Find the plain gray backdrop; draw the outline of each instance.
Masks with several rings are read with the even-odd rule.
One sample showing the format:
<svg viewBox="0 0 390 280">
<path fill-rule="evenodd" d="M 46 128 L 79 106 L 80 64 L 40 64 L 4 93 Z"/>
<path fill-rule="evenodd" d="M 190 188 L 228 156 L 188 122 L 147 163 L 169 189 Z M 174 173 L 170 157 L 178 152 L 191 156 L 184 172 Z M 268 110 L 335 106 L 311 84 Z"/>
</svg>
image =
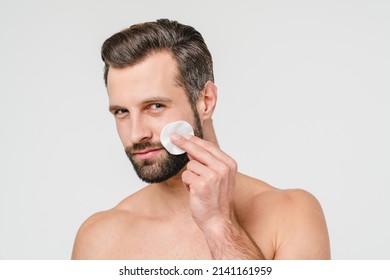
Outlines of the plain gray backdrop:
<svg viewBox="0 0 390 280">
<path fill-rule="evenodd" d="M 337 259 L 390 259 L 390 244 L 389 201 L 390 193 L 390 2 L 374 0 L 288 1 L 97 1 L 1 1 L 0 8 L 0 130 L 0 259 L 70 259 L 75 234 L 81 223 L 93 213 L 114 207 L 121 199 L 138 190 L 144 185 L 136 176 L 117 136 L 113 117 L 108 113 L 108 100 L 103 81 L 103 64 L 100 58 L 100 46 L 106 38 L 131 24 L 168 17 L 193 26 L 202 33 L 214 58 L 216 83 L 219 90 L 219 99 L 214 119 L 217 133 L 222 149 L 238 161 L 240 170 L 280 188 L 302 188 L 314 194 L 322 204 L 327 220 L 331 240 L 332 258 Z"/>
</svg>

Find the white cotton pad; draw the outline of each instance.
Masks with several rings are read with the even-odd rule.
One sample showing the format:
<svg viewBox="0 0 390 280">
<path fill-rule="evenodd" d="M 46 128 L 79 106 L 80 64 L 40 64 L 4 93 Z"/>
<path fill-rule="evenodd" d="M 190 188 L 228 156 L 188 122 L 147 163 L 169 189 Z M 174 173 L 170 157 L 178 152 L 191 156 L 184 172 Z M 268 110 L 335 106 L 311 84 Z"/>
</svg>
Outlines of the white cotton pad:
<svg viewBox="0 0 390 280">
<path fill-rule="evenodd" d="M 192 127 L 188 122 L 184 121 L 177 121 L 167 124 L 162 130 L 160 136 L 160 140 L 162 144 L 166 149 L 168 152 L 174 155 L 179 155 L 185 153 L 185 151 L 178 147 L 173 144 L 170 139 L 171 134 L 174 133 L 184 136 L 187 135 L 194 135 L 194 132 Z"/>
</svg>

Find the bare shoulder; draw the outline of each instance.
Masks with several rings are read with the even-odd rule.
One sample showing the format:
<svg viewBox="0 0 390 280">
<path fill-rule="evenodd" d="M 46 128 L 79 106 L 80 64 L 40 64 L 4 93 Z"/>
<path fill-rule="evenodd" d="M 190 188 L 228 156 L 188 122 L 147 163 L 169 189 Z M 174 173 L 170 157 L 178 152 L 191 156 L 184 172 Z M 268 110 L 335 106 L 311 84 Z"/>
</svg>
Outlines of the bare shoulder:
<svg viewBox="0 0 390 280">
<path fill-rule="evenodd" d="M 252 197 L 249 202 L 246 210 L 248 227 L 253 233 L 255 239 L 268 234 L 268 240 L 271 240 L 271 246 L 268 242 L 268 249 L 270 258 L 277 259 L 330 259 L 330 250 L 328 233 L 325 219 L 322 208 L 318 200 L 310 193 L 301 189 L 280 190 L 273 187 L 268 190 L 260 192 Z"/>
<path fill-rule="evenodd" d="M 110 249 L 117 247 L 117 244 L 124 232 L 129 232 L 135 221 L 139 215 L 135 209 L 137 209 L 137 201 L 139 201 L 142 196 L 142 191 L 129 196 L 112 209 L 96 213 L 89 217 L 80 227 L 77 233 L 72 254 L 72 259 L 109 259 L 111 254 Z"/>
<path fill-rule="evenodd" d="M 254 207 L 262 207 L 267 206 L 268 210 L 273 209 L 271 210 L 277 211 L 286 212 L 286 214 L 292 214 L 296 212 L 302 212 L 299 214 L 305 214 L 313 213 L 313 211 L 320 211 L 322 214 L 322 210 L 319 202 L 314 195 L 309 192 L 302 189 L 290 189 L 282 190 L 277 188 L 262 192 L 254 196 L 253 195 L 251 206 Z"/>
<path fill-rule="evenodd" d="M 113 238 L 116 234 L 116 232 L 120 231 L 119 227 L 129 220 L 129 214 L 115 208 L 110 210 L 96 213 L 90 217 L 81 225 L 77 234 L 72 253 L 72 259 L 105 259 L 107 255 L 107 248 L 111 246 L 109 244 L 114 242 Z"/>
</svg>

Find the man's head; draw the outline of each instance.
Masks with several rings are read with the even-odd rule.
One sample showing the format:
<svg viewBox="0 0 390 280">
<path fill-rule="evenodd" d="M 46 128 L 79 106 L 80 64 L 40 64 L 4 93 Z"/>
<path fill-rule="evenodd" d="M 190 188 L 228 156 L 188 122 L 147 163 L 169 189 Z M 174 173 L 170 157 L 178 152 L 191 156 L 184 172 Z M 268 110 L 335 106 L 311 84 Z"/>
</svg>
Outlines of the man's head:
<svg viewBox="0 0 390 280">
<path fill-rule="evenodd" d="M 105 64 L 104 78 L 108 91 L 110 103 L 110 111 L 115 115 L 118 132 L 127 154 L 140 178 L 145 181 L 153 183 L 164 181 L 175 175 L 184 167 L 188 160 L 187 155 L 174 156 L 167 153 L 160 143 L 159 134 L 166 124 L 173 121 L 185 120 L 193 125 L 195 134 L 199 137 L 203 137 L 202 124 L 211 118 L 216 103 L 216 89 L 213 83 L 212 59 L 200 33 L 191 27 L 166 19 L 135 25 L 116 34 L 105 41 L 102 47 L 102 57 Z"/>
<path fill-rule="evenodd" d="M 196 103 L 200 93 L 207 81 L 214 81 L 212 57 L 200 33 L 191 26 L 184 25 L 177 22 L 166 19 L 161 19 L 154 22 L 149 22 L 133 25 L 113 35 L 104 42 L 101 53 L 105 64 L 104 73 L 104 79 L 107 86 L 107 81 L 108 73 L 111 67 L 117 68 L 121 68 L 134 65 L 145 59 L 150 55 L 159 51 L 167 51 L 172 54 L 178 65 L 178 72 L 177 82 L 184 88 L 192 106 Z"/>
</svg>

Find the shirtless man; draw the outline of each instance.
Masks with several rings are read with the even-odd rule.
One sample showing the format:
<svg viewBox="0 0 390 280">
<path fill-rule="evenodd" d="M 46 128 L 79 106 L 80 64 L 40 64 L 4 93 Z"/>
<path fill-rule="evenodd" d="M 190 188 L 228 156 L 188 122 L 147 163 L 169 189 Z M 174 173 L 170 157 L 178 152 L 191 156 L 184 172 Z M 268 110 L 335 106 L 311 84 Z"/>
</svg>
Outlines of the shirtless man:
<svg viewBox="0 0 390 280">
<path fill-rule="evenodd" d="M 102 48 L 102 57 L 105 64 L 105 80 L 109 96 L 110 112 L 114 115 L 119 136 L 138 176 L 149 185 L 126 198 L 112 209 L 92 215 L 81 227 L 77 235 L 72 255 L 72 259 L 330 259 L 329 239 L 325 219 L 320 205 L 312 195 L 302 190 L 280 190 L 261 181 L 247 176 L 237 171 L 237 163 L 220 149 L 213 127 L 212 118 L 217 99 L 217 89 L 213 82 L 212 58 L 201 35 L 191 27 L 167 20 L 156 21 L 132 26 L 107 39 Z M 194 128 L 195 136 L 185 137 L 175 134 L 171 135 L 171 141 L 187 153 L 180 155 L 170 155 L 160 143 L 160 132 L 165 125 L 178 120 L 188 121 Z"/>
</svg>

